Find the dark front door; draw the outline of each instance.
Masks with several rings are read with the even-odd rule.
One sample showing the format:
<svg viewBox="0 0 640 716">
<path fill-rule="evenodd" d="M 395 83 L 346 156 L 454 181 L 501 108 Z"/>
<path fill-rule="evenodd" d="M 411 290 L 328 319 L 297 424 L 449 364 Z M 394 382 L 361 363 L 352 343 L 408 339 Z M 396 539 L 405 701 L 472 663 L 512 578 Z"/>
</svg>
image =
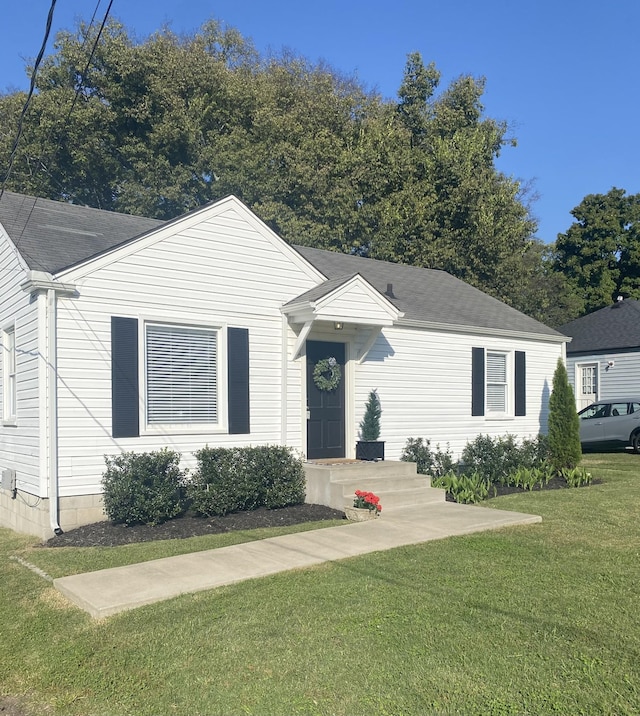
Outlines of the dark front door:
<svg viewBox="0 0 640 716">
<path fill-rule="evenodd" d="M 345 380 L 344 376 L 345 356 L 345 344 L 329 342 L 307 341 L 306 345 L 307 359 L 307 405 L 308 409 L 307 432 L 307 459 L 336 458 L 345 457 Z M 314 370 L 318 362 L 334 357 L 340 370 L 341 377 L 338 385 L 332 390 L 320 390 L 314 381 Z"/>
</svg>

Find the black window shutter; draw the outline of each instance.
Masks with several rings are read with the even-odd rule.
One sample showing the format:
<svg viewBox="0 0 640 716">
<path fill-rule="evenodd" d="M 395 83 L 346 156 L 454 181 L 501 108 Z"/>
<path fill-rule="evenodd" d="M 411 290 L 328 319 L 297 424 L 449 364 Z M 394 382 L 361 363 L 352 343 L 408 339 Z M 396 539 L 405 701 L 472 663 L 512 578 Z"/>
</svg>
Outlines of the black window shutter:
<svg viewBox="0 0 640 716">
<path fill-rule="evenodd" d="M 472 350 L 472 416 L 484 416 L 485 392 L 485 352 L 484 348 L 478 348 L 474 347 Z"/>
<path fill-rule="evenodd" d="M 526 363 L 525 352 L 515 351 L 515 416 L 526 416 Z"/>
<path fill-rule="evenodd" d="M 138 367 L 138 320 L 133 318 L 111 317 L 112 414 L 112 434 L 114 438 L 133 437 L 139 436 L 139 390 Z"/>
<path fill-rule="evenodd" d="M 250 434 L 249 381 L 249 335 L 247 329 L 239 328 L 228 328 L 227 334 L 228 372 L 228 430 L 230 434 Z"/>
</svg>

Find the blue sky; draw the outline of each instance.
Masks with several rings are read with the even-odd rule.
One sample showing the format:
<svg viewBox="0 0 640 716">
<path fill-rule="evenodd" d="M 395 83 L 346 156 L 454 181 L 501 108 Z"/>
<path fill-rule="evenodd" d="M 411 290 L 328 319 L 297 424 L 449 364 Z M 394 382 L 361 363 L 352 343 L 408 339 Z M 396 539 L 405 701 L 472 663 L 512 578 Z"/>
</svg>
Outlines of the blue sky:
<svg viewBox="0 0 640 716">
<path fill-rule="evenodd" d="M 322 59 L 344 74 L 353 75 L 386 97 L 395 98 L 408 52 L 420 51 L 426 64 L 433 60 L 443 74 L 442 87 L 463 73 L 487 78 L 484 100 L 487 116 L 509 121 L 519 146 L 505 149 L 497 164 L 500 170 L 529 184 L 538 196 L 531 209 L 539 221 L 538 238 L 551 242 L 572 223 L 571 210 L 589 193 L 606 193 L 613 185 L 640 194 L 640 99 L 639 84 L 640 56 L 635 39 L 640 22 L 640 3 L 636 0 L 613 0 L 609 4 L 592 0 L 540 0 L 523 4 L 505 0 L 450 0 L 446 3 L 429 3 L 424 0 L 303 2 L 290 0 L 185 0 L 114 0 L 111 13 L 141 40 L 166 23 L 176 32 L 193 32 L 208 18 L 218 18 L 252 39 L 259 51 L 290 49 L 314 61 Z M 35 57 L 42 41 L 50 0 L 5 3 L 0 31 L 0 91 L 29 87 L 24 60 Z M 98 0 L 57 0 L 53 29 L 72 29 L 77 19 L 90 19 Z M 109 0 L 101 0 L 98 15 L 103 16 Z M 52 50 L 53 34 L 47 49 Z"/>
</svg>

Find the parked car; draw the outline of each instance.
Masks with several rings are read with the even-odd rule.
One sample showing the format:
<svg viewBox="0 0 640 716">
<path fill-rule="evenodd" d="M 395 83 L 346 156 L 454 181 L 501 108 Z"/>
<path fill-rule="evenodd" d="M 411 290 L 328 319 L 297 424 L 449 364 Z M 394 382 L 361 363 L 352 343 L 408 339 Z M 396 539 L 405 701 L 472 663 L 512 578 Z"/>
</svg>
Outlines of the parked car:
<svg viewBox="0 0 640 716">
<path fill-rule="evenodd" d="M 597 402 L 585 408 L 578 413 L 580 420 L 580 438 L 582 446 L 592 448 L 596 447 L 631 446 L 635 453 L 640 453 L 640 396 L 631 398 L 620 398 Z"/>
</svg>

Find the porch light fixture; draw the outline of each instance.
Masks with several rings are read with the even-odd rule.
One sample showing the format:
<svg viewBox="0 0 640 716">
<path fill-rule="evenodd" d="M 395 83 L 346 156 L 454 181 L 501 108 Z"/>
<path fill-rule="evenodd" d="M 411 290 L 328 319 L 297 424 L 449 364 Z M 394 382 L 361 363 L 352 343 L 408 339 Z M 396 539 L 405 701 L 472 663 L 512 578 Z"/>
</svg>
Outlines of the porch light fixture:
<svg viewBox="0 0 640 716">
<path fill-rule="evenodd" d="M 343 323 L 338 321 L 337 321 L 335 322 L 334 323 L 334 330 L 338 331 L 343 329 Z"/>
</svg>

